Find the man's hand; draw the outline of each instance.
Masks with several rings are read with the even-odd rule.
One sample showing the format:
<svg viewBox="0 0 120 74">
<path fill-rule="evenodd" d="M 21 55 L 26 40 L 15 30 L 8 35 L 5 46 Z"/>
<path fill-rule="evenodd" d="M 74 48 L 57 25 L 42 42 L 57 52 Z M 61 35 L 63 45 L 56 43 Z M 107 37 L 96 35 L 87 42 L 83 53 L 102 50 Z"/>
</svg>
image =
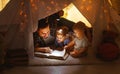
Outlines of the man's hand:
<svg viewBox="0 0 120 74">
<path fill-rule="evenodd" d="M 50 47 L 39 47 L 34 50 L 38 52 L 51 53 L 52 52 L 52 48 L 51 50 Z"/>
<path fill-rule="evenodd" d="M 49 48 L 51 47 L 45 47 L 45 52 L 47 53 L 51 53 L 52 51 L 53 50 Z"/>
</svg>

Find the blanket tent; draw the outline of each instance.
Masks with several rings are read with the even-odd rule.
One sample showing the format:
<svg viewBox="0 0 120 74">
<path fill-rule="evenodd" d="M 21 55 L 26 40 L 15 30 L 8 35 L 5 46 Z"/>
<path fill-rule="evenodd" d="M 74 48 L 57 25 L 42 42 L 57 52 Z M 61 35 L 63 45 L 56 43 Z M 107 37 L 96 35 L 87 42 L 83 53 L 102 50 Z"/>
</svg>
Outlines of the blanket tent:
<svg viewBox="0 0 120 74">
<path fill-rule="evenodd" d="M 97 47 L 101 41 L 102 37 L 102 31 L 108 29 L 110 29 L 120 34 L 120 17 L 117 12 L 108 2 L 108 0 L 10 0 L 10 1 L 6 6 L 0 13 L 0 32 L 2 36 L 2 42 L 3 40 L 2 48 L 4 49 L 0 49 L 0 50 L 15 49 L 19 49 L 21 48 L 26 49 L 29 56 L 29 58 L 33 58 L 34 56 L 33 34 L 34 30 L 35 32 L 37 28 L 38 19 L 39 20 L 52 14 L 64 8 L 70 4 L 71 3 L 73 3 L 78 9 L 87 19 L 91 24 L 93 29 L 93 39 L 92 43 L 93 49 L 95 52 L 97 49 Z M 120 41 L 120 37 L 118 35 L 118 39 L 117 41 Z M 107 25 L 110 23 L 115 23 L 112 25 Z M 116 42 L 118 43 L 120 42 Z"/>
</svg>

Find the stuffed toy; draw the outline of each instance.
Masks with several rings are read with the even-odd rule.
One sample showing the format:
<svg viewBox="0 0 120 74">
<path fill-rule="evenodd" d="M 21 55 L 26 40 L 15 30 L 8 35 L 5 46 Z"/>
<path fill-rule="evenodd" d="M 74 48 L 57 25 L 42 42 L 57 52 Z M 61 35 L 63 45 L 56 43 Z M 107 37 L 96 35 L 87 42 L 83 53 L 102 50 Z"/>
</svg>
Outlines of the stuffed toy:
<svg viewBox="0 0 120 74">
<path fill-rule="evenodd" d="M 98 52 L 97 53 L 98 57 L 104 60 L 109 61 L 113 60 L 117 58 L 118 58 L 119 53 L 119 49 L 116 43 L 115 44 L 115 39 L 118 35 L 118 34 L 111 31 L 104 31 L 103 34 L 103 39 L 99 47 L 98 48 Z"/>
</svg>

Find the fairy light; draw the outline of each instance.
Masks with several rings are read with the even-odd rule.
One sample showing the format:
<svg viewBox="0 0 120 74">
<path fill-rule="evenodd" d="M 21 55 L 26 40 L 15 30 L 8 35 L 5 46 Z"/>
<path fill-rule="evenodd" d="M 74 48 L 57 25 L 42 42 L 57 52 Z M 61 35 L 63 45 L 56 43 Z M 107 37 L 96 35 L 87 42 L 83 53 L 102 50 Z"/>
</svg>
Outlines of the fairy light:
<svg viewBox="0 0 120 74">
<path fill-rule="evenodd" d="M 87 6 L 86 9 L 87 11 L 91 10 L 92 7 L 91 6 Z"/>
<path fill-rule="evenodd" d="M 55 4 L 54 1 L 49 2 L 52 4 Z"/>
<path fill-rule="evenodd" d="M 25 4 L 23 0 L 20 4 L 19 14 L 20 16 L 19 20 L 20 22 L 20 31 L 23 32 L 27 24 L 27 20 L 28 16 L 26 12 L 27 10 L 25 6 Z M 32 1 L 33 0 L 31 0 L 31 1 Z"/>
</svg>

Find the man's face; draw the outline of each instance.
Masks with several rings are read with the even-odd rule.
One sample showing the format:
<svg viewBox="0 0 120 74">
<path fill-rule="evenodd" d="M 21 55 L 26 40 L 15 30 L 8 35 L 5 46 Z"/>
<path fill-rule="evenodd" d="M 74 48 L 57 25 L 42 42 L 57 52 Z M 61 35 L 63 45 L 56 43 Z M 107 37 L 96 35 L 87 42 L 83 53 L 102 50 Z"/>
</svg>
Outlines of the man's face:
<svg viewBox="0 0 120 74">
<path fill-rule="evenodd" d="M 45 39 L 48 38 L 48 37 L 50 33 L 50 29 L 48 25 L 46 28 L 40 29 L 38 31 L 39 36 L 40 36 Z"/>
</svg>

